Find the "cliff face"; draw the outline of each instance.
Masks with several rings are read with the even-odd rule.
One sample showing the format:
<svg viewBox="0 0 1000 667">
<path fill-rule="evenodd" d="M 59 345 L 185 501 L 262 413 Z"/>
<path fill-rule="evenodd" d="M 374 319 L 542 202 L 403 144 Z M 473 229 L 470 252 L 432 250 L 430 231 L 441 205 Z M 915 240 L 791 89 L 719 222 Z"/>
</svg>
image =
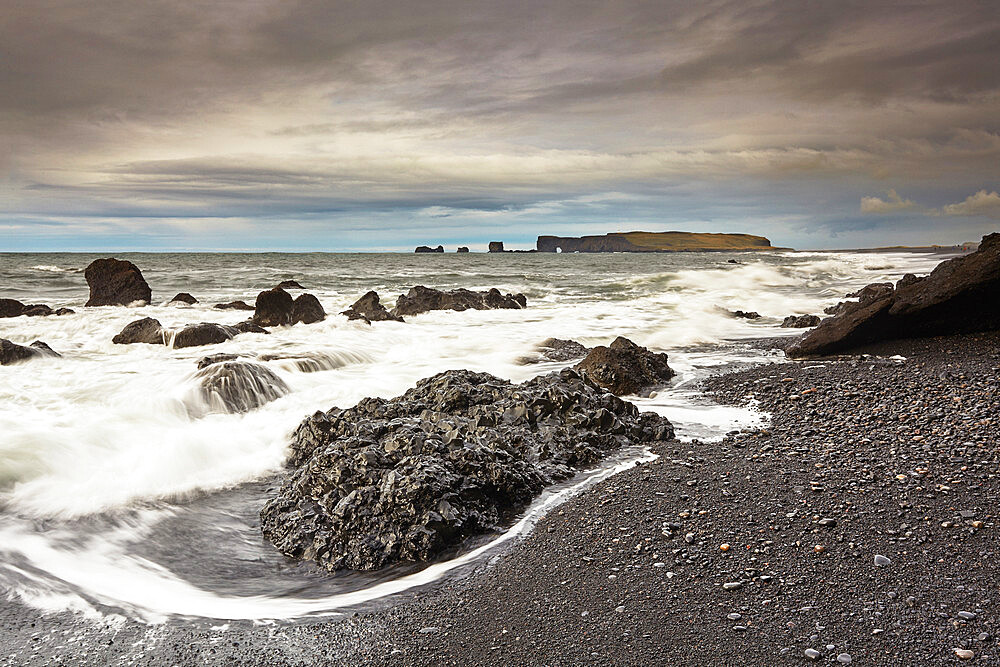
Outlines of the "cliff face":
<svg viewBox="0 0 1000 667">
<path fill-rule="evenodd" d="M 630 232 L 626 233 L 614 233 L 601 236 L 566 237 L 548 236 L 538 236 L 536 248 L 540 252 L 556 252 L 558 248 L 563 252 L 666 252 L 689 251 L 728 251 L 771 250 L 775 249 L 765 237 L 743 234 L 696 233 L 686 232 Z"/>
</svg>

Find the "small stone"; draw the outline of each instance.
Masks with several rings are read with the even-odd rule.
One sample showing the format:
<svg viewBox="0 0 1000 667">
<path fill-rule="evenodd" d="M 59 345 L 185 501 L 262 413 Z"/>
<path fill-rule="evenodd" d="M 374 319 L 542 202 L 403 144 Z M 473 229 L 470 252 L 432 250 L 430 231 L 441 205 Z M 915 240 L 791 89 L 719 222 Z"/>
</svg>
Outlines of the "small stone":
<svg viewBox="0 0 1000 667">
<path fill-rule="evenodd" d="M 612 581 L 616 581 L 617 577 L 617 576 L 613 574 L 608 576 L 608 580 L 614 582 Z"/>
<path fill-rule="evenodd" d="M 695 536 L 693 533 L 687 533 L 684 538 L 686 543 L 690 544 L 694 542 Z"/>
<path fill-rule="evenodd" d="M 815 649 L 811 648 L 807 648 L 804 652 L 805 657 L 809 658 L 811 660 L 816 660 L 821 657 L 821 653 Z"/>
<path fill-rule="evenodd" d="M 619 613 L 623 613 L 625 610 L 626 609 L 624 605 L 621 605 L 615 608 L 615 612 Z"/>
<path fill-rule="evenodd" d="M 421 634 L 435 634 L 439 632 L 441 628 L 434 626 L 430 626 L 422 628 L 418 631 Z"/>
<path fill-rule="evenodd" d="M 589 615 L 589 611 L 585 611 L 581 612 L 581 617 L 586 617 Z"/>
<path fill-rule="evenodd" d="M 881 567 L 887 566 L 891 564 L 891 560 L 887 557 L 880 554 L 876 554 L 874 558 L 874 562 L 876 566 Z"/>
<path fill-rule="evenodd" d="M 984 642 L 988 640 L 990 636 L 987 632 L 982 632 L 976 637 L 977 641 Z"/>
<path fill-rule="evenodd" d="M 975 654 L 971 650 L 959 648 L 955 647 L 953 650 L 957 657 L 962 660 L 967 660 L 973 658 Z"/>
<path fill-rule="evenodd" d="M 841 653 L 836 658 L 839 663 L 844 664 L 849 664 L 852 662 L 852 658 L 850 654 L 846 653 Z"/>
<path fill-rule="evenodd" d="M 743 582 L 727 582 L 722 585 L 724 590 L 733 590 L 742 587 Z"/>
<path fill-rule="evenodd" d="M 978 616 L 974 612 L 964 611 L 959 611 L 957 615 L 960 618 L 966 620 L 973 620 Z"/>
<path fill-rule="evenodd" d="M 724 543 L 720 545 L 720 551 L 724 552 L 728 552 L 730 550 L 730 546 L 728 543 Z"/>
<path fill-rule="evenodd" d="M 814 552 L 819 553 L 823 553 L 826 549 L 825 545 L 818 544 L 814 546 Z"/>
<path fill-rule="evenodd" d="M 653 564 L 654 569 L 655 568 L 664 568 L 666 567 L 666 563 L 662 562 L 657 562 Z"/>
<path fill-rule="evenodd" d="M 836 519 L 830 518 L 823 518 L 817 522 L 820 526 L 829 527 L 836 527 L 837 523 Z"/>
</svg>

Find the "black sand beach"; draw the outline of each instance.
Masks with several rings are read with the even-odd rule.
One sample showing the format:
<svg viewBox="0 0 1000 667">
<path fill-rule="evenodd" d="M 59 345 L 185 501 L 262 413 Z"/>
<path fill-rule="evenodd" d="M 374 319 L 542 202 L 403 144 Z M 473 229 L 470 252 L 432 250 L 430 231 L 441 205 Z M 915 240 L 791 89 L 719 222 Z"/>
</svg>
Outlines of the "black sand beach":
<svg viewBox="0 0 1000 667">
<path fill-rule="evenodd" d="M 658 459 L 621 473 L 593 487 L 546 516 L 529 535 L 462 580 L 385 601 L 384 607 L 325 622 L 287 625 L 212 624 L 174 621 L 159 627 L 130 622 L 103 627 L 66 615 L 45 618 L 12 602 L 4 605 L 2 651 L 6 664 L 253 665 L 379 664 L 532 665 L 611 664 L 615 665 L 930 664 L 999 664 L 994 611 L 997 601 L 995 516 L 1000 496 L 1000 458 L 997 451 L 997 376 L 1000 371 L 1000 333 L 888 342 L 858 351 L 871 355 L 763 366 L 711 379 L 705 388 L 720 401 L 742 404 L 753 398 L 774 417 L 765 431 L 730 434 L 722 444 L 668 442 L 657 449 Z"/>
</svg>

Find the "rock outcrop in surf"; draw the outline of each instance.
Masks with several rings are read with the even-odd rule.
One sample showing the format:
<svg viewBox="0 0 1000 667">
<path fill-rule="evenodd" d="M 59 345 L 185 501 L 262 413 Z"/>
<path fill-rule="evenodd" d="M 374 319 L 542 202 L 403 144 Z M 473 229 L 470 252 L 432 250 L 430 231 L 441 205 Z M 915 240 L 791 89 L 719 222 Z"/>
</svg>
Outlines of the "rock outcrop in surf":
<svg viewBox="0 0 1000 667">
<path fill-rule="evenodd" d="M 626 338 L 618 336 L 609 346 L 600 346 L 593 348 L 575 368 L 583 372 L 597 384 L 617 395 L 639 394 L 644 391 L 664 384 L 676 374 L 668 365 L 668 355 L 664 353 L 655 353 Z"/>
<path fill-rule="evenodd" d="M 414 315 L 434 310 L 447 310 L 462 311 L 472 309 L 478 310 L 497 309 L 520 309 L 526 307 L 526 297 L 522 294 L 503 294 L 496 288 L 480 292 L 463 289 L 443 291 L 421 286 L 416 286 L 398 298 L 395 308 L 390 312 L 394 315 L 399 316 Z"/>
<path fill-rule="evenodd" d="M 1000 243 L 1000 232 L 984 236 L 978 249 L 973 253 L 941 262 L 927 277 L 905 276 L 895 287 L 890 283 L 871 284 L 855 294 L 860 301 L 839 303 L 835 315 L 827 318 L 786 350 L 789 357 L 832 354 L 863 345 L 884 340 L 963 333 L 1000 329 Z"/>
<path fill-rule="evenodd" d="M 404 322 L 403 317 L 390 313 L 380 301 L 378 293 L 372 290 L 366 293 L 350 306 L 350 308 L 342 312 L 349 320 L 363 320 L 370 324 L 375 321 L 393 321 Z"/>
<path fill-rule="evenodd" d="M 263 327 L 270 327 L 295 324 L 301 322 L 307 324 L 314 323 L 325 319 L 326 313 L 319 301 L 314 295 L 306 293 L 301 295 L 295 299 L 281 287 L 277 287 L 260 292 L 256 298 L 254 315 L 251 320 L 256 324 Z"/>
<path fill-rule="evenodd" d="M 334 409 L 308 417 L 293 434 L 289 462 L 294 468 L 289 478 L 260 512 L 263 535 L 288 557 L 313 561 L 331 571 L 343 568 L 374 570 L 396 561 L 426 561 L 470 536 L 502 528 L 548 485 L 567 478 L 621 447 L 673 438 L 671 422 L 615 397 L 572 369 L 566 369 L 517 385 L 485 373 L 451 370 L 420 381 L 413 389 L 394 399 L 366 398 L 349 410 Z"/>
<path fill-rule="evenodd" d="M 45 343 L 41 341 L 36 341 L 27 346 L 23 346 L 6 339 L 0 339 L 0 365 L 10 365 L 35 358 L 44 357 L 60 357 L 61 355 L 55 351 Z"/>
<path fill-rule="evenodd" d="M 277 374 L 263 365 L 244 361 L 225 360 L 203 366 L 196 374 L 200 395 L 200 404 L 207 412 L 244 413 L 258 408 L 289 393 L 289 387 Z"/>
<path fill-rule="evenodd" d="M 136 303 L 147 304 L 151 302 L 151 290 L 138 267 L 133 262 L 111 258 L 94 260 L 85 270 L 85 277 L 91 292 L 86 306 L 130 305 Z"/>
</svg>

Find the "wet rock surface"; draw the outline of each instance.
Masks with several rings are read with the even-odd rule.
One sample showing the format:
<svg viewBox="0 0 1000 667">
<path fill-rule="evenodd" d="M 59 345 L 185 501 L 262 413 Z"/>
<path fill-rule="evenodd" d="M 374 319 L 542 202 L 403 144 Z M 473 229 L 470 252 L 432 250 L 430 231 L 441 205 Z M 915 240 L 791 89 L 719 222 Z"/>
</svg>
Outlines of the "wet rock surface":
<svg viewBox="0 0 1000 667">
<path fill-rule="evenodd" d="M 481 292 L 462 289 L 443 291 L 416 285 L 398 299 L 395 308 L 391 311 L 393 315 L 402 316 L 414 315 L 434 310 L 449 310 L 462 311 L 472 309 L 478 310 L 497 309 L 518 309 L 526 307 L 526 297 L 522 294 L 503 294 L 496 288 Z"/>
<path fill-rule="evenodd" d="M 161 345 L 165 344 L 165 333 L 160 322 L 156 319 L 147 317 L 132 322 L 126 325 L 119 334 L 113 337 L 112 342 L 116 344 L 136 344 L 140 343 Z"/>
<path fill-rule="evenodd" d="M 211 323 L 198 323 L 185 326 L 173 336 L 172 347 L 176 349 L 221 343 L 231 339 L 241 332 L 235 327 Z"/>
<path fill-rule="evenodd" d="M 539 353 L 541 358 L 546 361 L 561 362 L 584 358 L 590 351 L 590 349 L 578 342 L 573 340 L 553 338 L 548 338 L 539 345 Z"/>
<path fill-rule="evenodd" d="M 91 292 L 86 306 L 128 305 L 139 302 L 146 304 L 151 303 L 151 291 L 139 268 L 131 262 L 112 258 L 94 260 L 85 270 L 85 277 Z"/>
<path fill-rule="evenodd" d="M 380 301 L 378 293 L 374 291 L 369 291 L 352 304 L 349 309 L 345 310 L 341 314 L 347 316 L 348 320 L 364 320 L 370 324 L 375 321 L 393 321 L 404 322 L 403 317 L 390 313 Z"/>
<path fill-rule="evenodd" d="M 783 328 L 805 328 L 817 326 L 822 319 L 816 315 L 806 314 L 804 315 L 790 315 L 784 318 L 780 326 Z"/>
<path fill-rule="evenodd" d="M 195 376 L 198 381 L 201 399 L 208 412 L 243 413 L 256 409 L 287 394 L 290 390 L 286 383 L 270 369 L 260 364 L 226 359 L 202 366 Z"/>
<path fill-rule="evenodd" d="M 760 318 L 761 316 L 758 312 L 754 311 L 747 311 L 737 310 L 732 313 L 734 317 L 738 318 L 755 320 Z"/>
<path fill-rule="evenodd" d="M 281 281 L 277 286 L 276 284 L 276 289 L 305 289 L 302 285 L 295 280 L 291 279 Z"/>
<path fill-rule="evenodd" d="M 255 303 L 255 310 L 252 320 L 257 324 L 264 327 L 287 325 L 292 324 L 292 316 L 294 308 L 294 300 L 284 289 L 278 287 L 258 293 Z"/>
<path fill-rule="evenodd" d="M 195 297 L 188 293 L 179 293 L 171 299 L 169 303 L 182 303 L 186 304 L 191 305 L 198 303 L 198 301 Z"/>
<path fill-rule="evenodd" d="M 860 301 L 840 303 L 832 309 L 834 316 L 826 319 L 786 351 L 792 357 L 832 354 L 879 341 L 924 336 L 962 333 L 1000 329 L 1000 241 L 1000 232 L 984 236 L 976 252 L 942 262 L 927 277 L 904 276 L 896 288 L 890 283 L 871 284 L 854 294 Z"/>
<path fill-rule="evenodd" d="M 317 297 L 311 294 L 302 294 L 294 300 L 293 304 L 292 319 L 293 323 L 311 324 L 325 320 L 326 313 Z"/>
<path fill-rule="evenodd" d="M 215 304 L 213 307 L 221 310 L 233 310 L 254 311 L 255 307 L 246 303 L 245 301 L 237 300 L 232 302 Z"/>
<path fill-rule="evenodd" d="M 637 394 L 651 388 L 663 385 L 676 374 L 668 365 L 668 355 L 664 353 L 655 353 L 623 337 L 618 337 L 608 346 L 600 346 L 593 348 L 575 368 L 584 372 L 599 385 L 617 395 Z"/>
<path fill-rule="evenodd" d="M 72 309 L 66 308 L 53 309 L 49 306 L 45 304 L 24 304 L 19 301 L 12 299 L 0 299 L 0 318 L 5 318 L 23 316 L 33 317 L 54 315 L 61 316 L 75 313 Z"/>
<path fill-rule="evenodd" d="M 36 341 L 27 346 L 23 346 L 15 343 L 9 340 L 0 338 L 0 365 L 9 365 L 40 357 L 60 357 L 61 355 L 55 351 L 45 343 L 41 341 Z"/>
<path fill-rule="evenodd" d="M 0 318 L 16 317 L 21 315 L 25 308 L 24 304 L 19 301 L 12 299 L 2 298 L 4 299 L 0 299 Z"/>
<path fill-rule="evenodd" d="M 417 386 L 395 400 L 364 399 L 355 408 L 318 413 L 304 421 L 293 435 L 289 464 L 296 467 L 277 495 L 260 511 L 263 535 L 289 557 L 312 560 L 331 571 L 343 568 L 372 570 L 398 560 L 425 561 L 470 536 L 500 528 L 547 486 L 573 475 L 580 468 L 594 464 L 612 450 L 674 436 L 670 421 L 650 413 L 640 415 L 636 407 L 615 397 L 569 368 L 516 385 L 484 373 L 449 371 L 421 381 Z"/>
</svg>

